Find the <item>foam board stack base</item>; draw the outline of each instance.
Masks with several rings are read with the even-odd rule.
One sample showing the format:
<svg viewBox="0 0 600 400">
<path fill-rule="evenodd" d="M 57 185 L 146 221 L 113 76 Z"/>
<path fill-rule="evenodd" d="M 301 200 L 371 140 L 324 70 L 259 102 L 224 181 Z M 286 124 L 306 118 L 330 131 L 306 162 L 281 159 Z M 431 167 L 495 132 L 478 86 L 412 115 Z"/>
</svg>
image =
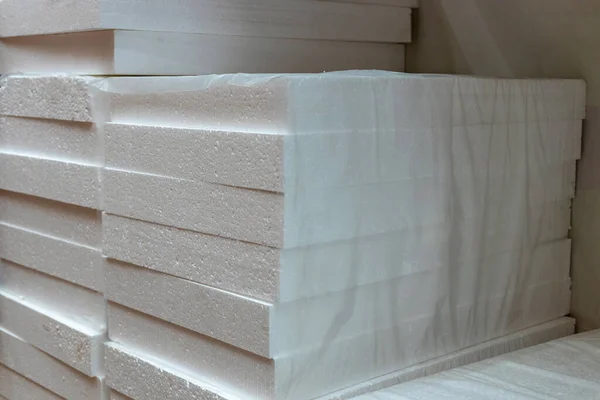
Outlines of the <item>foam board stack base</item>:
<svg viewBox="0 0 600 400">
<path fill-rule="evenodd" d="M 75 97 L 61 98 L 59 92 L 45 93 L 56 100 L 53 106 L 36 102 L 36 95 L 11 86 L 14 81 L 7 77 L 0 86 L 0 249 L 0 369 L 1 373 L 0 394 L 9 400 L 32 398 L 104 399 L 107 394 L 103 381 L 104 374 L 103 359 L 107 323 L 104 290 L 103 262 L 101 249 L 100 176 L 99 142 L 95 127 L 89 118 L 73 118 L 51 109 L 62 110 L 79 103 Z M 86 82 L 85 78 L 61 78 L 76 86 Z M 12 91 L 14 97 L 6 99 L 7 91 Z M 5 101 L 13 101 L 11 109 L 6 107 Z M 31 107 L 26 105 L 27 101 L 37 104 Z"/>
<path fill-rule="evenodd" d="M 103 125 L 105 165 L 103 172 L 103 251 L 105 255 L 110 343 L 106 347 L 107 383 L 117 392 L 135 399 L 159 399 L 175 392 L 181 398 L 313 399 L 385 375 L 562 317 L 569 312 L 569 216 L 583 115 L 584 87 L 580 81 L 516 81 L 468 78 L 408 76 L 384 73 L 347 73 L 322 75 L 226 76 L 186 78 L 113 78 L 105 82 L 98 97 L 107 118 Z"/>
</svg>

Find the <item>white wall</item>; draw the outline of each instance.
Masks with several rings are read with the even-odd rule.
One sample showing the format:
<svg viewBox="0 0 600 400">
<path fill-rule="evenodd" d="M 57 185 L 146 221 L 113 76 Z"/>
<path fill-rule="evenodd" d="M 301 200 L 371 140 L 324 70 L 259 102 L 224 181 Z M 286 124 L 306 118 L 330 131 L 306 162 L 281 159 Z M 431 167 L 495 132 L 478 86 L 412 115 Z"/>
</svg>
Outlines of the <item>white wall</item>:
<svg viewBox="0 0 600 400">
<path fill-rule="evenodd" d="M 407 53 L 407 71 L 470 74 L 509 77 L 582 77 L 588 82 L 588 107 L 584 138 L 583 157 L 578 167 L 578 186 L 573 212 L 573 261 L 572 268 L 573 284 L 572 313 L 577 318 L 580 331 L 600 327 L 600 0 L 421 0 L 421 7 L 415 17 L 415 44 L 410 46 Z"/>
</svg>

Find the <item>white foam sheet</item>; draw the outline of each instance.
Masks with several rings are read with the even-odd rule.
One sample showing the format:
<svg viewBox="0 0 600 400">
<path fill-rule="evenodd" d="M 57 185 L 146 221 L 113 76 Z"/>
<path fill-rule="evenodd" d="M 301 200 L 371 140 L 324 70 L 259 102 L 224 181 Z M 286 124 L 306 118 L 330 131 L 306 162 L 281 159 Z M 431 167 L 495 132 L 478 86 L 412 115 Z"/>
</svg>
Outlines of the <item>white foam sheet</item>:
<svg viewBox="0 0 600 400">
<path fill-rule="evenodd" d="M 161 395 L 147 386 L 148 381 L 158 381 L 157 386 L 169 388 L 171 381 L 182 380 L 191 382 L 186 394 L 198 393 L 218 386 L 221 390 L 219 394 L 228 398 L 246 398 L 267 399 L 276 398 L 274 380 L 278 379 L 280 392 L 289 383 L 290 373 L 298 386 L 286 394 L 291 399 L 311 398 L 319 390 L 326 390 L 322 382 L 333 374 L 329 371 L 327 377 L 316 378 L 312 383 L 306 381 L 315 377 L 281 367 L 290 363 L 290 359 L 262 360 L 229 347 L 217 341 L 204 339 L 194 333 L 112 304 L 109 308 L 109 316 L 114 343 L 107 345 L 107 366 L 108 382 L 111 387 L 127 393 L 134 398 L 159 399 Z M 451 353 L 441 358 L 406 369 L 400 370 L 391 375 L 346 388 L 342 391 L 324 395 L 321 399 L 342 399 L 390 384 L 394 379 L 413 378 L 444 369 L 453 364 L 459 365 L 573 333 L 574 322 L 566 318 L 547 323 L 458 352 Z M 174 340 L 167 342 L 162 340 L 160 332 L 168 333 Z M 315 363 L 316 376 L 323 371 Z"/>
<path fill-rule="evenodd" d="M 400 326 L 405 322 L 432 315 L 432 310 L 458 307 L 472 307 L 474 300 L 488 302 L 489 307 L 500 298 L 496 318 L 505 313 L 504 308 L 521 307 L 531 294 L 533 283 L 554 289 L 557 294 L 570 287 L 568 267 L 570 252 L 569 240 L 544 245 L 532 250 L 501 254 L 488 259 L 466 261 L 455 269 L 443 265 L 398 278 L 286 303 L 267 303 L 147 269 L 111 261 L 107 262 L 107 299 L 172 322 L 263 356 L 274 357 L 320 346 L 321 344 Z M 464 280 L 455 283 L 455 287 L 445 287 L 452 276 L 461 276 Z M 387 310 L 379 308 L 381 304 L 393 305 L 394 315 L 390 316 Z M 558 317 L 569 311 L 567 306 L 559 306 L 555 311 Z M 503 300 L 507 290 L 511 292 L 514 299 Z M 410 309 L 402 307 L 408 300 L 415 305 Z M 345 314 L 343 322 L 336 319 Z M 431 298 L 434 291 L 439 296 Z M 154 296 L 146 296 L 149 290 Z M 332 330 L 336 335 L 330 338 Z M 526 271 L 526 276 L 518 275 Z"/>
<path fill-rule="evenodd" d="M 362 185 L 297 190 L 290 195 L 246 189 L 197 181 L 143 174 L 106 168 L 103 172 L 104 211 L 113 214 L 279 248 L 294 248 L 394 232 L 407 229 L 448 222 L 448 209 L 453 202 L 458 202 L 459 212 L 468 218 L 508 209 L 512 214 L 521 212 L 528 204 L 539 205 L 549 201 L 559 201 L 571 198 L 574 192 L 575 161 L 528 173 L 502 174 L 498 172 L 486 175 L 479 169 L 477 173 L 454 176 L 451 180 L 441 176 Z"/>
<path fill-rule="evenodd" d="M 7 400 L 62 400 L 63 398 L 51 392 L 34 382 L 28 379 L 3 365 L 0 365 L 0 398 L 3 398 Z"/>
<path fill-rule="evenodd" d="M 401 7 L 418 8 L 419 6 L 419 0 L 316 0 L 319 1 L 328 1 L 344 3 L 366 4 L 375 5 L 380 5 L 397 7 Z M 304 0 L 307 1 L 313 1 L 311 0 Z"/>
<path fill-rule="evenodd" d="M 35 157 L 16 153 L 0 152 L 0 189 L 39 197 L 89 208 L 100 209 L 100 168 L 94 165 Z"/>
<path fill-rule="evenodd" d="M 279 250 L 273 248 L 107 214 L 103 216 L 103 254 L 108 257 L 226 290 L 272 302 L 286 302 L 402 277 L 447 265 L 449 248 L 458 247 L 463 261 L 488 259 L 492 256 L 518 249 L 526 243 L 543 243 L 567 237 L 570 226 L 570 199 L 559 202 L 546 204 L 528 211 L 527 218 L 498 218 L 471 220 L 455 225 L 450 236 L 447 225 L 435 225 L 415 230 L 407 230 L 373 237 L 299 248 Z M 472 235 L 473 229 L 483 223 L 495 226 L 486 236 Z M 527 232 L 523 232 L 524 225 L 533 227 Z M 400 268 L 398 260 L 403 260 Z"/>
<path fill-rule="evenodd" d="M 0 115 L 16 116 L 84 122 L 93 122 L 91 99 L 89 91 L 89 84 L 94 81 L 94 78 L 61 74 L 55 75 L 38 76 L 16 75 L 9 75 L 0 79 Z"/>
<path fill-rule="evenodd" d="M 445 372 L 358 397 L 362 400 L 373 399 L 456 399 L 497 399 L 501 398 L 522 399 L 540 398 L 549 399 L 596 399 L 600 390 L 600 364 L 597 357 L 600 352 L 600 331 L 593 331 L 577 335 L 570 336 Z"/>
<path fill-rule="evenodd" d="M 93 248 L 100 249 L 102 236 L 101 213 L 96 210 L 31 196 L 5 191 L 0 191 L 0 219 L 1 223 L 73 243 Z"/>
<path fill-rule="evenodd" d="M 296 184 L 319 186 L 364 184 L 387 180 L 419 178 L 442 174 L 434 148 L 443 145 L 444 137 L 438 132 L 425 129 L 409 129 L 398 133 L 402 143 L 391 150 L 389 141 L 378 142 L 376 136 L 347 132 L 305 135 L 292 144 L 286 142 L 286 135 L 192 129 L 110 123 L 104 126 L 106 167 L 117 169 L 241 187 L 279 192 L 292 191 Z M 491 171 L 506 172 L 523 169 L 523 161 L 532 169 L 540 168 L 540 159 L 547 163 L 569 161 L 580 158 L 582 120 L 549 121 L 453 128 L 454 170 L 466 172 L 472 169 L 487 168 Z M 388 176 L 381 176 L 377 164 L 371 162 L 374 153 L 390 159 L 384 164 L 395 163 L 398 168 L 384 170 Z M 360 145 L 361 151 L 347 155 L 348 150 L 339 145 L 347 140 Z M 300 158 L 286 163 L 286 158 L 295 153 L 310 154 L 310 159 Z M 302 179 L 302 173 L 316 177 L 312 181 L 298 182 L 294 178 Z M 319 179 L 318 174 L 331 172 L 330 176 Z"/>
<path fill-rule="evenodd" d="M 340 40 L 397 43 L 410 41 L 410 9 L 399 7 L 394 8 L 365 5 L 324 2 L 320 1 L 272 0 L 260 0 L 249 3 L 243 0 L 181 0 L 176 3 L 159 0 L 135 1 L 93 0 L 73 3 L 65 1 L 43 0 L 4 0 L 0 6 L 1 23 L 0 36 L 16 36 L 90 30 L 119 29 L 138 31 L 184 32 L 244 36 Z"/>
<path fill-rule="evenodd" d="M 76 122 L 31 118 L 0 117 L 0 152 L 23 154 L 45 158 L 99 165 L 103 161 L 101 152 L 102 143 L 93 124 Z"/>
<path fill-rule="evenodd" d="M 0 39 L 0 71 L 7 73 L 27 73 L 44 74 L 61 72 L 66 73 L 96 75 L 192 75 L 214 73 L 235 73 L 240 71 L 249 73 L 282 72 L 317 72 L 350 69 L 379 69 L 404 72 L 404 45 L 393 44 L 325 41 L 296 39 L 258 38 L 253 37 L 119 30 L 115 31 L 85 32 L 53 35 L 30 36 Z"/>
<path fill-rule="evenodd" d="M 104 282 L 102 254 L 100 250 L 62 240 L 0 222 L 0 236 L 1 240 L 0 251 L 0 257 L 10 261 L 68 281 L 100 292 L 104 292 Z"/>
<path fill-rule="evenodd" d="M 83 325 L 75 324 L 67 318 L 60 315 L 60 309 L 56 312 L 50 308 L 34 304 L 15 296 L 0 291 L 0 307 L 2 311 L 0 318 L 0 326 L 18 335 L 28 343 L 40 349 L 81 372 L 89 376 L 103 376 L 103 344 L 105 340 L 105 332 L 99 329 L 95 330 Z"/>
<path fill-rule="evenodd" d="M 70 325 L 82 326 L 89 331 L 104 331 L 106 326 L 106 309 L 104 297 L 101 293 L 86 288 L 5 260 L 0 260 L 0 291 L 36 308 L 50 309 L 59 316 L 61 320 L 68 320 Z"/>
<path fill-rule="evenodd" d="M 105 391 L 101 380 L 89 377 L 30 345 L 12 333 L 0 327 L 0 363 L 23 376 L 64 398 L 76 400 L 103 399 Z"/>
<path fill-rule="evenodd" d="M 110 396 L 110 400 L 130 400 L 132 399 L 116 391 L 112 390 L 111 391 Z"/>
</svg>

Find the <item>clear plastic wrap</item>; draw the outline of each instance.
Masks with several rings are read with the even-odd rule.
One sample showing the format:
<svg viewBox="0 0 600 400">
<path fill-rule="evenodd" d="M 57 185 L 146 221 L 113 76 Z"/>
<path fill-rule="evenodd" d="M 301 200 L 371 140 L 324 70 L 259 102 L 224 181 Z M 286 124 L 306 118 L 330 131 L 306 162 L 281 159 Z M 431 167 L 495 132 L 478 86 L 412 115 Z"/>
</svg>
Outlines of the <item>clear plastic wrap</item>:
<svg viewBox="0 0 600 400">
<path fill-rule="evenodd" d="M 564 338 L 484 361 L 392 387 L 387 389 L 357 397 L 356 400 L 415 400 L 444 399 L 484 400 L 491 399 L 513 399 L 517 400 L 538 399 L 570 400 L 575 399 L 598 399 L 600 395 L 600 330 Z"/>
<path fill-rule="evenodd" d="M 176 78 L 110 78 L 95 84 L 94 109 L 104 131 L 103 209 L 105 213 L 104 255 L 145 268 L 127 267 L 111 261 L 107 287 L 108 300 L 196 332 L 195 341 L 211 348 L 198 368 L 188 359 L 180 369 L 195 379 L 228 389 L 241 398 L 302 399 L 313 398 L 566 315 L 569 310 L 569 217 L 585 102 L 585 83 L 573 80 L 501 80 L 466 77 L 409 75 L 372 71 L 305 75 L 234 75 Z M 233 371 L 209 362 L 226 354 L 211 343 L 214 338 L 236 347 L 236 357 L 259 357 L 265 368 L 251 373 L 243 368 Z M 121 322 L 118 342 L 156 360 L 167 355 L 157 348 L 141 345 Z M 127 387 L 108 364 L 108 384 L 127 395 Z M 171 254 L 153 251 L 158 245 L 178 249 Z M 142 220 L 148 233 L 140 235 Z M 177 359 L 168 362 L 177 371 Z"/>
</svg>

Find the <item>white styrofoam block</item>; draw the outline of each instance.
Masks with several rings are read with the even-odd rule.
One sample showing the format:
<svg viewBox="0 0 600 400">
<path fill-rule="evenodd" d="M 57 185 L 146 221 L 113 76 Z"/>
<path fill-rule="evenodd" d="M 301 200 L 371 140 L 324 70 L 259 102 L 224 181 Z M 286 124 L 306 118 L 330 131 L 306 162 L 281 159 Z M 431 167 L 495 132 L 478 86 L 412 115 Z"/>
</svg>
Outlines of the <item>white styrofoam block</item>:
<svg viewBox="0 0 600 400">
<path fill-rule="evenodd" d="M 452 127 L 540 121 L 580 120 L 585 118 L 585 82 L 578 80 L 516 80 L 447 76 L 401 74 L 378 71 L 353 71 L 326 74 L 248 75 L 243 74 L 193 77 L 149 78 L 120 77 L 107 79 L 101 88 L 105 93 L 112 122 L 198 129 L 296 135 L 349 131 L 384 137 L 393 136 L 398 130 L 430 128 L 449 136 Z"/>
<path fill-rule="evenodd" d="M 132 400 L 132 399 L 114 390 L 111 390 L 110 396 L 110 400 Z"/>
<path fill-rule="evenodd" d="M 275 357 L 314 347 L 327 340 L 332 330 L 336 332 L 335 339 L 340 340 L 400 325 L 405 321 L 433 314 L 435 310 L 450 299 L 458 308 L 471 304 L 480 298 L 503 295 L 509 290 L 516 297 L 534 282 L 538 284 L 569 281 L 570 242 L 566 240 L 538 247 L 534 250 L 504 254 L 484 260 L 473 260 L 451 268 L 446 266 L 418 272 L 390 281 L 385 281 L 306 299 L 284 303 L 267 303 L 158 272 L 111 260 L 107 261 L 107 298 L 112 301 L 174 323 L 265 357 Z M 447 275 L 451 270 L 465 279 L 450 288 Z M 527 271 L 527 280 L 510 272 Z M 349 302 L 353 311 L 348 315 L 344 312 Z M 338 320 L 342 315 L 344 322 L 338 326 Z M 414 305 L 409 308 L 403 306 L 408 302 Z M 390 308 L 395 311 L 392 318 L 389 314 Z M 155 294 L 151 297 L 147 296 L 148 291 Z M 439 293 L 433 298 L 430 293 Z"/>
<path fill-rule="evenodd" d="M 325 1 L 351 3 L 371 5 L 380 5 L 387 6 L 400 7 L 419 8 L 419 0 L 316 0 L 319 1 Z M 310 1 L 315 1 L 313 0 L 307 0 Z"/>
<path fill-rule="evenodd" d="M 104 298 L 102 294 L 83 287 L 10 262 L 5 260 L 0 260 L 0 291 L 27 303 L 40 307 L 51 309 L 65 319 L 71 321 L 74 325 L 87 327 L 88 330 L 105 330 L 106 324 L 106 308 Z"/>
<path fill-rule="evenodd" d="M 110 260 L 106 261 L 106 299 L 136 309 L 212 336 L 218 339 L 261 355 L 269 355 L 270 315 L 269 309 L 273 306 L 268 303 L 203 285 L 150 270 Z M 185 315 L 176 311 L 186 309 Z M 151 292 L 152 298 L 146 295 Z"/>
<path fill-rule="evenodd" d="M 89 376 L 103 376 L 103 344 L 105 340 L 105 332 L 101 330 L 95 330 L 83 325 L 79 325 L 61 316 L 59 311 L 55 313 L 51 308 L 29 303 L 19 298 L 0 291 L 0 307 L 3 311 L 0 315 L 0 326 L 14 333 L 30 344 L 47 353 L 68 365 Z"/>
<path fill-rule="evenodd" d="M 431 376 L 404 383 L 379 391 L 360 396 L 360 400 L 415 400 L 435 398 L 457 398 L 469 400 L 484 400 L 511 398 L 516 400 L 537 399 L 590 399 L 597 398 L 600 391 L 600 366 L 598 358 L 600 331 L 596 330 L 559 339 L 462 367 Z"/>
<path fill-rule="evenodd" d="M 433 323 L 441 323 L 439 319 L 430 317 L 422 320 L 407 321 L 402 332 L 395 329 L 382 332 L 373 337 L 363 337 L 323 344 L 312 351 L 277 357 L 273 360 L 262 359 L 207 337 L 116 305 L 109 304 L 109 319 L 111 338 L 116 346 L 134 359 L 154 360 L 172 373 L 191 380 L 210 382 L 226 392 L 234 394 L 241 398 L 274 399 L 300 399 L 311 398 L 379 376 L 384 371 L 398 370 L 381 381 L 370 382 L 376 387 L 395 378 L 416 372 L 406 368 L 416 363 L 450 353 L 449 358 L 432 360 L 424 369 L 422 364 L 413 368 L 425 373 L 435 368 L 442 369 L 452 362 L 464 363 L 476 357 L 485 358 L 486 354 L 481 349 L 489 349 L 487 357 L 499 345 L 493 342 L 478 346 L 479 353 L 467 350 L 451 355 L 462 346 L 471 346 L 470 341 L 482 338 L 473 332 L 466 321 L 477 308 L 468 307 L 458 313 L 461 323 L 459 332 L 446 332 L 434 337 L 426 333 Z M 144 388 L 147 375 L 133 364 L 126 368 L 138 371 L 137 376 L 128 377 L 128 388 Z M 532 324 L 537 324 L 557 313 L 549 308 L 542 314 L 532 308 L 522 311 L 526 318 L 533 317 Z M 550 331 L 549 335 L 563 335 L 573 331 L 573 321 L 560 323 L 560 333 L 553 323 L 545 329 Z M 117 362 L 109 356 L 107 360 L 107 375 L 121 373 Z M 522 329 L 522 322 L 506 324 L 507 331 L 498 330 L 493 332 L 496 336 Z M 547 302 L 553 295 L 551 286 L 539 292 L 537 301 Z M 527 341 L 512 339 L 516 346 L 525 346 Z M 534 329 L 540 341 L 558 336 L 540 337 L 538 329 Z M 561 302 L 568 301 L 568 292 L 561 294 Z M 453 333 L 461 336 L 457 343 L 451 339 Z M 165 335 L 173 339 L 168 342 L 164 340 Z M 524 331 L 520 338 L 531 334 Z M 502 306 L 503 301 L 499 297 L 500 303 L 494 306 Z M 508 351 L 500 348 L 496 352 Z M 359 390 L 360 385 L 351 389 Z"/>
<path fill-rule="evenodd" d="M 570 199 L 530 209 L 525 218 L 507 218 L 490 213 L 481 218 L 460 223 L 427 226 L 420 230 L 409 230 L 322 245 L 280 250 L 274 248 L 107 214 L 103 215 L 103 254 L 108 257 L 219 288 L 269 301 L 285 302 L 395 278 L 426 269 L 440 267 L 447 263 L 448 249 L 453 246 L 455 253 L 462 260 L 506 252 L 524 245 L 547 242 L 567 237 L 570 226 Z M 485 235 L 474 234 L 480 225 L 490 226 Z"/>
<path fill-rule="evenodd" d="M 10 261 L 100 292 L 104 292 L 104 280 L 102 254 L 100 250 L 80 245 L 9 225 L 4 223 L 0 223 L 0 257 Z"/>
<path fill-rule="evenodd" d="M 364 184 L 385 181 L 443 175 L 448 167 L 455 171 L 487 170 L 509 172 L 527 168 L 531 171 L 543 168 L 549 164 L 572 161 L 580 157 L 582 120 L 566 120 L 549 122 L 504 124 L 453 128 L 451 148 L 454 154 L 451 165 L 440 163 L 436 148 L 445 147 L 446 138 L 439 132 L 428 129 L 399 131 L 395 137 L 377 136 L 360 133 L 315 134 L 298 136 L 176 128 L 108 123 L 104 126 L 106 166 L 117 169 L 248 188 L 280 192 L 292 190 L 299 186 L 331 186 Z M 350 152 L 348 143 L 361 151 Z"/>
<path fill-rule="evenodd" d="M 285 195 L 275 193 L 148 174 L 134 173 L 107 168 L 103 170 L 104 210 L 109 213 L 199 232 L 281 248 L 292 248 L 399 231 L 404 229 L 444 223 L 453 218 L 492 213 L 508 218 L 513 216 L 500 211 L 516 213 L 522 218 L 525 207 L 569 199 L 574 195 L 575 161 L 549 166 L 539 171 L 516 172 L 512 174 L 478 172 L 451 176 L 442 176 L 385 182 L 376 184 L 322 188 L 303 188 Z M 448 210 L 452 205 L 459 214 L 449 217 Z"/>
<path fill-rule="evenodd" d="M 100 248 L 102 234 L 101 213 L 96 210 L 12 192 L 0 191 L 0 222 L 17 227 L 74 243 L 94 248 Z"/>
<path fill-rule="evenodd" d="M 404 45 L 396 44 L 321 41 L 296 39 L 258 38 L 250 37 L 161 32 L 117 30 L 8 38 L 0 40 L 0 70 L 9 73 L 29 73 L 44 74 L 57 72 L 96 75 L 193 75 L 215 73 L 234 73 L 242 71 L 248 73 L 286 72 L 297 73 L 332 71 L 351 69 L 379 69 L 404 72 Z"/>
<path fill-rule="evenodd" d="M 181 0 L 175 3 L 158 0 L 128 1 L 93 0 L 82 3 L 58 2 L 51 0 L 4 0 L 0 6 L 1 23 L 0 36 L 13 36 L 95 30 L 118 29 L 137 31 L 153 31 L 182 32 L 244 36 L 319 39 L 397 43 L 410 41 L 410 9 L 399 7 L 394 8 L 352 4 L 335 3 L 316 1 L 307 2 L 301 1 L 260 0 L 249 3 L 243 0 Z"/>
<path fill-rule="evenodd" d="M 92 165 L 60 161 L 8 153 L 4 152 L 0 154 L 0 189 L 26 194 L 90 208 L 100 209 L 100 184 L 99 180 L 100 168 Z"/>
<path fill-rule="evenodd" d="M 91 102 L 91 96 L 89 92 L 89 85 L 96 79 L 87 77 L 62 75 L 40 76 L 10 75 L 0 79 L 0 115 L 19 116 L 72 121 L 89 122 L 93 121 Z"/>
<path fill-rule="evenodd" d="M 10 153 L 31 155 L 35 157 L 55 159 L 65 161 L 100 165 L 102 144 L 93 124 L 67 121 L 41 119 L 37 118 L 9 117 L 0 117 L 0 151 Z"/>
<path fill-rule="evenodd" d="M 320 398 L 318 400 L 344 400 L 352 398 L 404 382 L 456 368 L 503 354 L 516 351 L 570 335 L 574 334 L 575 319 L 564 317 L 556 320 L 544 323 L 515 333 L 497 338 L 420 364 L 373 379 Z"/>
<path fill-rule="evenodd" d="M 63 400 L 63 398 L 51 392 L 34 382 L 6 367 L 0 364 L 0 398 L 3 398 L 7 400 Z"/>
<path fill-rule="evenodd" d="M 49 390 L 67 399 L 79 400 L 102 399 L 105 391 L 101 380 L 89 377 L 30 345 L 18 337 L 4 329 L 0 327 L 0 363 Z"/>
<path fill-rule="evenodd" d="M 118 344 L 108 343 L 105 349 L 105 362 L 107 366 L 106 382 L 110 387 L 125 393 L 133 399 L 139 399 L 156 400 L 176 397 L 184 399 L 203 400 L 234 400 L 238 398 L 227 393 L 222 389 L 207 382 L 203 382 L 174 372 L 167 366 L 161 365 L 155 360 L 146 360 L 132 354 Z M 141 384 L 140 379 L 143 375 L 145 383 Z"/>
</svg>

